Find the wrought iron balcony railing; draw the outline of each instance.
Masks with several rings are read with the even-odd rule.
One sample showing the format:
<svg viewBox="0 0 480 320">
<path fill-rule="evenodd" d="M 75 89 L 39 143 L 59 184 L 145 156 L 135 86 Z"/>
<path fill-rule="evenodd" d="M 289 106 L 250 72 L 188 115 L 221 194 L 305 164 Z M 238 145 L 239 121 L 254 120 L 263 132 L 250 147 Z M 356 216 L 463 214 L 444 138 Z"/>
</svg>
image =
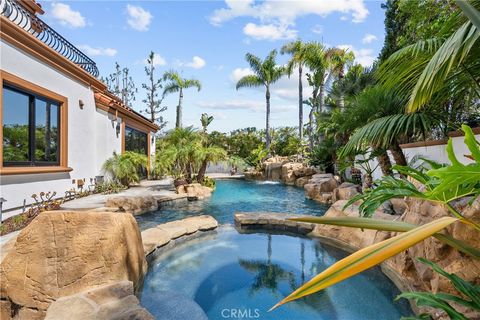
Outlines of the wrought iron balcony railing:
<svg viewBox="0 0 480 320">
<path fill-rule="evenodd" d="M 35 15 L 26 10 L 23 6 L 19 4 L 17 0 L 0 0 L 0 14 L 19 26 L 60 54 L 79 66 L 86 71 L 96 77 L 100 74 L 94 61 L 92 60 L 53 29 Z"/>
</svg>

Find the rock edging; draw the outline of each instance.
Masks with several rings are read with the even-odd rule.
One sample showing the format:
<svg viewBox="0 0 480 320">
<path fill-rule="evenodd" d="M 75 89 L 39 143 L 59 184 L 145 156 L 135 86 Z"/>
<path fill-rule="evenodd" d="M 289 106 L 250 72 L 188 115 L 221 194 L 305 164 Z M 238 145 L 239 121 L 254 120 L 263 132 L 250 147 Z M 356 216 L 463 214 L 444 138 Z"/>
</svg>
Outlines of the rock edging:
<svg viewBox="0 0 480 320">
<path fill-rule="evenodd" d="M 52 303 L 47 310 L 45 320 L 62 320 L 66 319 L 75 320 L 89 320 L 102 319 L 106 320 L 123 319 L 150 320 L 155 319 L 148 311 L 141 306 L 139 300 L 134 294 L 133 283 L 129 281 L 120 281 L 106 285 L 95 287 L 73 295 L 61 297 Z"/>
<path fill-rule="evenodd" d="M 141 232 L 145 257 L 151 254 L 156 250 L 166 245 L 171 241 L 187 235 L 191 235 L 197 232 L 202 232 L 212 230 L 218 228 L 218 223 L 212 216 L 206 215 L 199 216 L 194 216 L 161 224 L 155 227 L 147 229 Z"/>
</svg>

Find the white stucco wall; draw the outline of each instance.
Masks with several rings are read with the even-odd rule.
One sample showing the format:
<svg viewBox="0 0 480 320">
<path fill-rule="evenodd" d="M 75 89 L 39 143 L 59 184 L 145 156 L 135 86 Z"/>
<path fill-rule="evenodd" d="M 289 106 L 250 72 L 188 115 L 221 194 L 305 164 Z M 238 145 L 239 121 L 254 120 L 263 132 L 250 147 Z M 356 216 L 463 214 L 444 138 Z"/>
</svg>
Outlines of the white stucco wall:
<svg viewBox="0 0 480 320">
<path fill-rule="evenodd" d="M 443 145 L 425 146 L 409 148 L 404 148 L 403 150 L 408 162 L 411 161 L 415 156 L 419 156 L 436 161 L 437 162 L 450 164 L 446 151 L 446 144 Z M 467 147 L 464 143 L 464 135 L 459 137 L 453 137 L 452 139 L 453 147 L 457 158 L 461 163 L 467 164 L 473 162 L 473 161 L 464 156 L 471 154 Z M 380 179 L 382 177 L 382 173 L 379 167 L 373 173 L 374 180 Z M 378 163 L 375 158 L 375 160 L 370 161 L 370 163 L 372 168 L 376 167 Z M 395 163 L 392 156 L 390 154 L 390 159 L 393 165 Z M 475 135 L 477 141 L 480 141 L 480 135 Z"/>
<path fill-rule="evenodd" d="M 73 187 L 72 179 L 86 179 L 86 184 L 98 174 L 104 160 L 110 156 L 114 150 L 121 152 L 121 137 L 116 135 L 115 128 L 106 113 L 97 111 L 92 90 L 87 86 L 58 71 L 45 63 L 23 52 L 4 41 L 0 41 L 1 58 L 0 63 L 0 68 L 25 80 L 45 88 L 68 98 L 68 165 L 73 171 L 65 173 L 18 175 L 9 175 L 0 177 L 0 193 L 7 201 L 4 205 L 4 209 L 21 206 L 25 198 L 28 205 L 32 200 L 30 195 L 44 191 L 56 191 L 58 195 L 64 195 L 65 191 Z M 79 99 L 85 103 L 82 109 L 79 105 Z"/>
</svg>

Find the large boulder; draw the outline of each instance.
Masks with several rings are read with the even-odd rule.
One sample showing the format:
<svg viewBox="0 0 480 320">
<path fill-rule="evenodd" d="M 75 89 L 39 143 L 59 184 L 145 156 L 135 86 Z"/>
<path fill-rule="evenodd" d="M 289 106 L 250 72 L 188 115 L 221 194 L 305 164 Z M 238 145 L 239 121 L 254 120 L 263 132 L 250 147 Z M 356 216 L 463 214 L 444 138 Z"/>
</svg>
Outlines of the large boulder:
<svg viewBox="0 0 480 320">
<path fill-rule="evenodd" d="M 305 194 L 306 198 L 315 200 L 324 203 L 331 203 L 333 196 L 333 192 L 338 186 L 338 181 L 330 174 L 314 174 L 307 184 L 304 185 Z"/>
<path fill-rule="evenodd" d="M 0 296 L 3 316 L 5 310 L 13 310 L 17 319 L 42 319 L 49 305 L 60 297 L 74 294 L 85 290 L 93 286 L 103 285 L 122 280 L 131 281 L 136 289 L 140 287 L 147 268 L 139 229 L 135 219 L 130 213 L 120 212 L 51 211 L 42 213 L 18 235 L 13 249 L 9 252 L 0 265 Z"/>
<path fill-rule="evenodd" d="M 338 188 L 334 189 L 332 201 L 335 202 L 341 200 L 349 200 L 355 196 L 361 193 L 361 186 L 353 184 L 354 183 L 343 182 Z"/>
<path fill-rule="evenodd" d="M 204 199 L 211 196 L 213 189 L 209 187 L 204 186 L 199 183 L 194 183 L 190 184 L 184 185 L 177 187 L 177 193 L 180 194 L 187 194 L 188 198 L 192 200 L 199 200 Z"/>
<path fill-rule="evenodd" d="M 113 196 L 107 198 L 105 206 L 112 208 L 118 208 L 124 211 L 130 212 L 135 215 L 139 215 L 147 212 L 154 211 L 158 209 L 158 202 L 154 197 L 150 196 Z"/>
<path fill-rule="evenodd" d="M 290 163 L 283 164 L 281 168 L 281 175 L 282 179 L 285 184 L 294 185 L 297 178 L 296 174 L 295 176 L 295 171 L 299 172 L 305 166 L 301 163 L 288 162 Z"/>
<path fill-rule="evenodd" d="M 249 170 L 244 172 L 244 176 L 246 180 L 264 180 L 264 175 L 263 171 L 251 170 Z"/>
</svg>

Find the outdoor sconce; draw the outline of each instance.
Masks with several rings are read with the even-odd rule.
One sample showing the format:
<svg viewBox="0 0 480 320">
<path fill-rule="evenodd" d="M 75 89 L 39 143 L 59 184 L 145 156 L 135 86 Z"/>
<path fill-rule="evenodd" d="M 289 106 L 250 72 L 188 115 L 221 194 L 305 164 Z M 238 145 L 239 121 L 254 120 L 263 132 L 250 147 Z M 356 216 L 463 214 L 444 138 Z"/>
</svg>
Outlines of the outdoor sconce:
<svg viewBox="0 0 480 320">
<path fill-rule="evenodd" d="M 120 121 L 117 121 L 116 128 L 116 133 L 117 137 L 119 137 L 121 129 L 121 125 Z"/>
<path fill-rule="evenodd" d="M 151 139 L 151 144 L 153 144 L 155 140 L 155 138 L 152 134 Z"/>
<path fill-rule="evenodd" d="M 82 99 L 79 100 L 79 105 L 80 109 L 83 109 L 84 105 L 84 103 Z"/>
</svg>

